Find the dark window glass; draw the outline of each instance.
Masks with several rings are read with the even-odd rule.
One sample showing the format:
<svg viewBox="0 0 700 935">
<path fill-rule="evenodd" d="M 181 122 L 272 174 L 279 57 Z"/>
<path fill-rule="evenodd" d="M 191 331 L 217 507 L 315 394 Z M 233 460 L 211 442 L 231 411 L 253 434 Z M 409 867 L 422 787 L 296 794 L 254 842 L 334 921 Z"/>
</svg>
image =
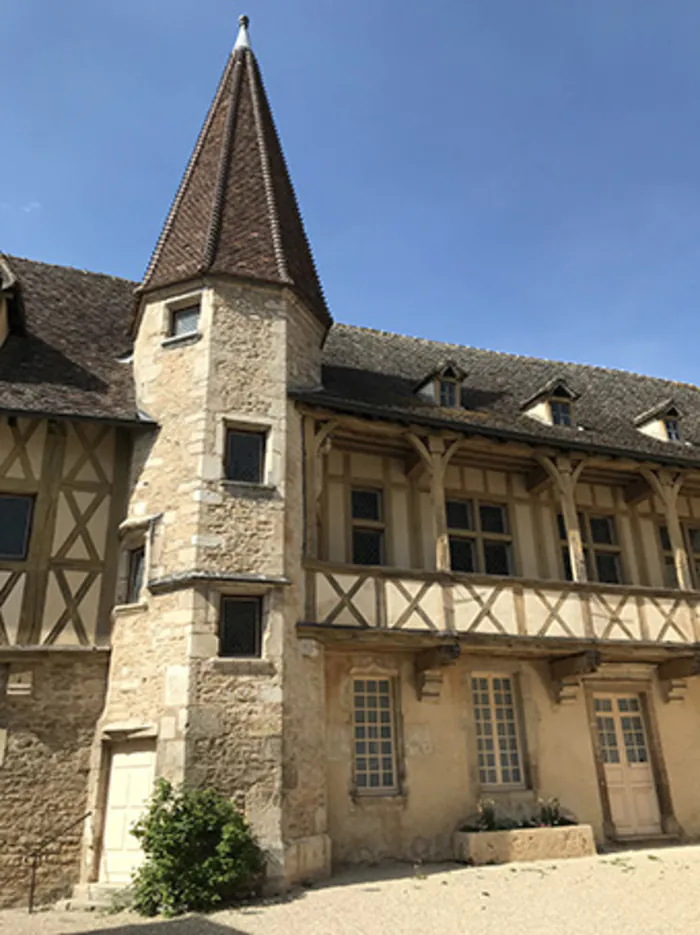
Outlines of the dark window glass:
<svg viewBox="0 0 700 935">
<path fill-rule="evenodd" d="M 441 380 L 439 385 L 440 397 L 440 405 L 444 407 L 455 407 L 457 400 L 457 386 L 455 382 L 451 380 Z"/>
<path fill-rule="evenodd" d="M 597 544 L 612 545 L 616 543 L 614 520 L 611 517 L 589 516 L 590 533 L 592 542 Z"/>
<path fill-rule="evenodd" d="M 137 603 L 140 595 L 143 583 L 145 548 L 143 546 L 130 550 L 128 554 L 128 573 L 127 582 L 126 603 Z"/>
<path fill-rule="evenodd" d="M 572 571 L 570 555 L 569 551 L 568 546 L 562 548 L 562 558 L 564 570 L 565 580 L 569 581 L 573 581 L 573 575 Z"/>
<path fill-rule="evenodd" d="M 482 532 L 506 534 L 508 532 L 506 519 L 505 510 L 502 506 L 492 505 L 481 505 L 479 509 L 480 523 Z"/>
<path fill-rule="evenodd" d="M 665 420 L 665 426 L 668 439 L 674 441 L 681 441 L 680 425 L 678 420 L 673 418 L 669 418 Z"/>
<path fill-rule="evenodd" d="M 354 528 L 353 533 L 353 563 L 363 565 L 379 565 L 383 564 L 383 531 L 370 529 Z"/>
<path fill-rule="evenodd" d="M 450 557 L 451 567 L 452 571 L 465 572 L 476 572 L 475 549 L 475 544 L 473 540 L 454 536 L 449 538 Z"/>
<path fill-rule="evenodd" d="M 446 504 L 447 527 L 454 529 L 473 529 L 472 510 L 472 504 L 468 501 L 460 501 L 448 500 Z"/>
<path fill-rule="evenodd" d="M 220 646 L 220 656 L 255 657 L 260 657 L 262 650 L 262 602 L 260 598 L 231 598 L 225 597 L 221 599 Z"/>
<path fill-rule="evenodd" d="M 557 521 L 559 538 L 563 540 L 567 540 L 567 534 L 564 519 L 562 514 L 558 514 Z"/>
<path fill-rule="evenodd" d="M 700 529 L 695 527 L 688 527 L 688 538 L 691 552 L 700 553 Z"/>
<path fill-rule="evenodd" d="M 265 435 L 261 433 L 244 432 L 229 430 L 227 436 L 225 471 L 226 479 L 234 481 L 262 484 L 265 442 Z"/>
<path fill-rule="evenodd" d="M 185 308 L 174 310 L 171 312 L 170 323 L 170 336 L 179 336 L 197 332 L 200 310 L 199 303 Z"/>
<path fill-rule="evenodd" d="M 659 526 L 659 534 L 661 546 L 662 550 L 667 551 L 671 551 L 672 549 L 668 529 L 665 525 Z M 689 536 L 691 531 L 689 529 Z"/>
<path fill-rule="evenodd" d="M 615 553 L 603 552 L 595 552 L 595 558 L 598 581 L 604 583 L 621 583 L 619 556 Z"/>
<path fill-rule="evenodd" d="M 678 587 L 678 581 L 674 558 L 671 556 L 664 556 L 664 582 L 666 587 L 674 589 Z M 697 565 L 696 567 L 696 573 L 697 571 Z"/>
<path fill-rule="evenodd" d="M 563 425 L 568 426 L 572 425 L 572 410 L 571 403 L 567 401 L 557 400 L 552 400 L 550 403 L 553 425 Z"/>
<path fill-rule="evenodd" d="M 9 495 L 0 495 L 0 558 L 15 560 L 24 560 L 27 554 L 34 501 L 33 496 Z"/>
<path fill-rule="evenodd" d="M 354 489 L 351 494 L 352 506 L 352 515 L 353 519 L 381 521 L 382 517 L 381 512 L 381 495 L 379 491 L 372 490 Z"/>
<path fill-rule="evenodd" d="M 488 574 L 501 575 L 508 575 L 511 573 L 510 552 L 510 545 L 504 542 L 490 541 L 486 540 L 483 544 L 485 572 Z"/>
</svg>

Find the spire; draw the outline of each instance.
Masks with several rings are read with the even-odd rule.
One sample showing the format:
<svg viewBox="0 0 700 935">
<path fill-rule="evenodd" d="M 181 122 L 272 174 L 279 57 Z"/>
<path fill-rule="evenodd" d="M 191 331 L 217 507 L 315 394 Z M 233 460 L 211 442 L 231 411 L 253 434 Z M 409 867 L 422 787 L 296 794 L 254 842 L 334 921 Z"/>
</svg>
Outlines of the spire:
<svg viewBox="0 0 700 935">
<path fill-rule="evenodd" d="M 197 277 L 205 273 L 228 275 L 288 286 L 300 296 L 315 315 L 327 325 L 331 322 L 259 69 L 249 43 L 247 16 L 239 17 L 239 34 L 141 285 L 140 291 L 155 289 Z"/>
</svg>

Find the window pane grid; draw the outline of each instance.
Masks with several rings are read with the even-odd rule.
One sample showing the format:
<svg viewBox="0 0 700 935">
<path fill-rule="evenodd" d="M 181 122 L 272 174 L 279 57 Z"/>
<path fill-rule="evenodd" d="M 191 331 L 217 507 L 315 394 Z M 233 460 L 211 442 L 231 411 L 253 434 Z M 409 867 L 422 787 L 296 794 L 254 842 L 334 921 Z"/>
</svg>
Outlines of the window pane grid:
<svg viewBox="0 0 700 935">
<path fill-rule="evenodd" d="M 353 729 L 355 780 L 356 789 L 360 792 L 371 793 L 383 793 L 397 791 L 395 743 L 393 689 L 390 679 L 353 679 Z"/>
<path fill-rule="evenodd" d="M 450 550 L 451 570 L 461 572 L 471 572 L 507 576 L 513 574 L 512 541 L 506 506 L 501 504 L 482 503 L 475 500 L 460 500 L 448 499 L 445 504 Z"/>
<path fill-rule="evenodd" d="M 577 513 L 583 547 L 584 557 L 589 578 L 600 583 L 622 583 L 621 551 L 618 541 L 614 516 Z M 565 522 L 562 514 L 557 515 L 557 527 L 561 543 L 562 562 L 565 580 L 573 580 Z"/>
<path fill-rule="evenodd" d="M 572 418 L 572 407 L 570 402 L 565 400 L 550 400 L 550 406 L 553 425 L 560 425 L 571 426 L 573 421 Z"/>
<path fill-rule="evenodd" d="M 517 721 L 515 709 L 512 678 L 503 676 L 473 676 L 472 681 L 472 695 L 475 723 L 480 781 L 485 785 L 522 785 L 523 780 Z"/>
<path fill-rule="evenodd" d="M 352 563 L 362 565 L 381 565 L 385 563 L 384 546 L 383 496 L 381 491 L 377 490 L 358 488 L 353 488 L 350 493 L 351 499 L 352 535 Z"/>
</svg>

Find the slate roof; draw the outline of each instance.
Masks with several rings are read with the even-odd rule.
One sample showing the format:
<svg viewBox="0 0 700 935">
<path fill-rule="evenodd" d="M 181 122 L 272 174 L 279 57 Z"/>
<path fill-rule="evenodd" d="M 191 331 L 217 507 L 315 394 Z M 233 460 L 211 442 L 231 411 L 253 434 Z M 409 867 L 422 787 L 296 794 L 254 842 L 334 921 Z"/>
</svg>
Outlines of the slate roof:
<svg viewBox="0 0 700 935">
<path fill-rule="evenodd" d="M 0 409 L 6 412 L 37 413 L 131 422 L 140 421 L 136 408 L 131 364 L 119 363 L 118 357 L 130 352 L 130 344 L 127 329 L 136 283 L 113 277 L 5 255 L 2 288 L 10 300 L 14 329 L 0 350 Z"/>
<path fill-rule="evenodd" d="M 515 440 L 572 448 L 590 449 L 700 467 L 700 387 L 617 370 L 517 356 L 339 324 L 331 329 L 323 351 L 322 388 L 291 393 L 299 400 L 343 412 L 440 427 L 452 427 Z M 563 381 L 578 397 L 575 403 L 577 427 L 551 426 L 539 422 L 524 413 L 523 406 L 548 383 Z M 415 387 L 446 358 L 465 370 L 461 409 L 445 409 L 416 395 Z M 641 413 L 671 399 L 684 415 L 682 423 L 683 443 L 667 442 L 648 437 L 636 428 L 633 420 Z"/>
<path fill-rule="evenodd" d="M 292 287 L 324 324 L 330 325 L 330 318 L 256 58 L 247 43 L 247 20 L 243 18 L 241 33 L 227 64 L 215 96 L 143 280 L 142 289 L 149 290 L 194 278 L 206 272 L 228 274 Z"/>
</svg>

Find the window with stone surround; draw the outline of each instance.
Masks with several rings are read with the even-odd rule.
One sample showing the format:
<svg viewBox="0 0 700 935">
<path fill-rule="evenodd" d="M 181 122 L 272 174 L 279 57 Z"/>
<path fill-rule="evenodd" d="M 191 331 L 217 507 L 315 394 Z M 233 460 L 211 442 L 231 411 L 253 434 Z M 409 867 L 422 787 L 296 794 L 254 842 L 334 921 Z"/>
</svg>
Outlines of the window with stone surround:
<svg viewBox="0 0 700 935">
<path fill-rule="evenodd" d="M 139 602 L 140 597 L 143 585 L 145 562 L 145 545 L 141 544 L 127 551 L 127 571 L 125 603 L 130 604 L 134 604 Z"/>
<path fill-rule="evenodd" d="M 223 657 L 252 658 L 260 658 L 262 654 L 263 603 L 262 597 L 225 596 L 221 598 L 219 632 L 219 655 Z"/>
<path fill-rule="evenodd" d="M 170 309 L 169 316 L 168 337 L 175 338 L 198 333 L 198 329 L 200 314 L 200 303 L 199 300 L 184 307 L 177 307 Z"/>
<path fill-rule="evenodd" d="M 354 786 L 357 794 L 395 794 L 398 790 L 396 726 L 394 694 L 395 688 L 393 678 L 363 678 L 353 678 L 353 733 L 354 755 Z"/>
<path fill-rule="evenodd" d="M 471 684 L 477 746 L 479 776 L 482 786 L 524 787 L 524 778 L 522 759 L 522 744 L 517 715 L 514 676 L 485 673 L 476 673 L 472 676 Z"/>
<path fill-rule="evenodd" d="M 23 561 L 27 557 L 34 505 L 34 495 L 0 494 L 0 558 L 13 561 Z"/>
<path fill-rule="evenodd" d="M 227 428 L 226 435 L 224 465 L 226 480 L 240 483 L 263 484 L 265 471 L 266 432 L 250 431 L 237 428 Z"/>
</svg>

